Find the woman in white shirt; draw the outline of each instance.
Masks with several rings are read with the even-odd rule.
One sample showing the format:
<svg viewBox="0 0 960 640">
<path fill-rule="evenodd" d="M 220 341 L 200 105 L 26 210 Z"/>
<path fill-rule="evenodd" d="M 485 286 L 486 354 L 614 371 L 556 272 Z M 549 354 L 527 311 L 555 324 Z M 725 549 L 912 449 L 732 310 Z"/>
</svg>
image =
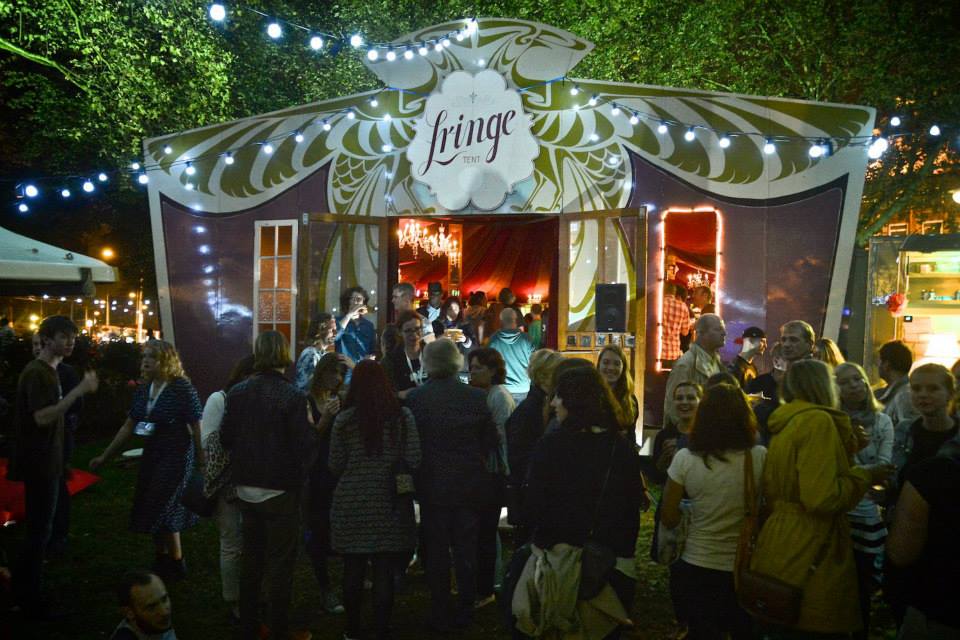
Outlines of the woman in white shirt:
<svg viewBox="0 0 960 640">
<path fill-rule="evenodd" d="M 214 515 L 219 533 L 220 553 L 220 565 L 223 599 L 230 608 L 230 616 L 239 623 L 239 584 L 242 549 L 243 545 L 240 512 L 235 490 L 231 485 L 225 485 L 217 494 L 217 502 Z M 253 373 L 254 356 L 250 354 L 240 359 L 234 366 L 223 390 L 212 393 L 206 401 L 201 418 L 201 438 L 208 460 L 212 461 L 211 457 L 213 444 L 210 439 L 211 434 L 219 432 L 224 413 L 226 393 L 231 387 L 245 379 Z M 223 451 L 217 439 L 216 450 Z M 213 478 L 204 478 L 209 481 Z"/>
<path fill-rule="evenodd" d="M 848 362 L 839 364 L 834 371 L 839 391 L 841 408 L 850 418 L 855 429 L 859 426 L 865 430 L 868 440 L 867 445 L 854 455 L 856 465 L 863 466 L 891 463 L 894 443 L 894 428 L 891 418 L 884 413 L 882 405 L 876 400 L 870 388 L 867 375 L 860 365 Z M 860 590 L 860 605 L 864 626 L 863 630 L 855 633 L 855 638 L 868 638 L 870 606 L 871 595 L 878 589 L 887 530 L 877 502 L 878 494 L 871 489 L 848 515 Z"/>
<path fill-rule="evenodd" d="M 671 567 L 671 592 L 683 600 L 689 639 L 720 638 L 723 632 L 729 632 L 733 640 L 751 638 L 752 620 L 738 605 L 734 588 L 734 566 L 739 535 L 745 515 L 744 486 L 744 466 L 747 455 L 751 455 L 755 482 L 759 485 L 766 453 L 765 448 L 756 444 L 757 430 L 756 419 L 741 388 L 722 384 L 707 390 L 699 405 L 690 435 L 688 447 L 677 452 L 668 469 L 668 479 L 663 498 L 661 522 L 670 529 L 679 526 L 682 516 L 680 503 L 686 492 L 690 505 L 688 534 L 681 557 Z"/>
</svg>

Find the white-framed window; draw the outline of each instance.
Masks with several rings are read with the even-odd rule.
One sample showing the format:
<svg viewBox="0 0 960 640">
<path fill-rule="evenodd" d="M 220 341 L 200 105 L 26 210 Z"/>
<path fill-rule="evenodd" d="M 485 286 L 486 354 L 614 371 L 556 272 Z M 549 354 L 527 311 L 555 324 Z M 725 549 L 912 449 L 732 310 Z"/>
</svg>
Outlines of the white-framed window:
<svg viewBox="0 0 960 640">
<path fill-rule="evenodd" d="M 283 333 L 289 341 L 292 357 L 296 344 L 297 262 L 296 257 L 298 226 L 296 220 L 256 221 L 254 280 L 254 341 L 261 332 L 273 330 Z"/>
</svg>

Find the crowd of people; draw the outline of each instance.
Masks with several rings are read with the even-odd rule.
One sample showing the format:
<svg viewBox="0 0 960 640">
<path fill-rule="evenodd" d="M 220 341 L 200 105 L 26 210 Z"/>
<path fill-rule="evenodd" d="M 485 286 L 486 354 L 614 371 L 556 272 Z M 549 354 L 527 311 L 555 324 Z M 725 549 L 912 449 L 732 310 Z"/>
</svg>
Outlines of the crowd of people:
<svg viewBox="0 0 960 640">
<path fill-rule="evenodd" d="M 767 349 L 766 331 L 750 326 L 737 341 L 741 353 L 728 365 L 719 358 L 727 334 L 721 317 L 704 311 L 694 323 L 690 346 L 671 361 L 661 428 L 648 465 L 640 455 L 635 431 L 641 416 L 627 354 L 616 345 L 605 346 L 594 361 L 542 348 L 543 310 L 524 318 L 509 289 L 492 304 L 472 293 L 465 308 L 431 284 L 426 305 L 416 309 L 414 286 L 400 282 L 392 291 L 396 317 L 379 336 L 367 316 L 368 293 L 358 286 L 343 292 L 340 315 L 321 314 L 311 326 L 309 344 L 293 360 L 286 336 L 274 330 L 258 333 L 251 352 L 239 356 L 227 381 L 202 404 L 172 344 L 153 339 L 143 346 L 140 383 L 123 426 L 89 466 L 95 470 L 116 456 L 135 433 L 145 442 L 130 517 L 130 530 L 152 536 L 154 565 L 125 575 L 117 591 L 123 618 L 113 638 L 175 638 L 165 582 L 189 578 L 180 535 L 198 522 L 198 509 L 217 523 L 222 597 L 239 638 L 310 638 L 310 632 L 290 625 L 294 566 L 300 547 L 310 559 L 325 612 L 344 615 L 343 639 L 390 638 L 394 596 L 408 572 L 423 569 L 431 600 L 424 624 L 436 633 L 458 634 L 472 625 L 476 609 L 500 602 L 514 638 L 556 635 L 614 639 L 634 624 L 640 516 L 653 502 L 646 480 L 662 485 L 651 557 L 669 566 L 670 594 L 679 633 L 688 638 L 867 638 L 872 598 L 881 587 L 904 639 L 957 637 L 954 535 L 960 531 L 960 442 L 954 373 L 937 364 L 915 366 L 904 343 L 888 342 L 879 352 L 884 388 L 875 394 L 864 371 L 799 319 L 780 326 L 771 372 L 759 373 L 754 360 Z M 14 477 L 24 480 L 27 500 L 26 540 L 12 574 L 16 597 L 25 618 L 43 619 L 56 613 L 42 593 L 43 558 L 54 537 L 64 481 L 64 418 L 78 399 L 97 388 L 96 373 L 73 374 L 72 387 L 63 384 L 62 359 L 70 354 L 77 329 L 70 320 L 56 315 L 40 323 L 36 358 L 20 375 Z M 747 570 L 798 589 L 795 616 L 780 620 L 745 599 L 740 578 Z M 752 493 L 761 497 L 762 523 L 743 556 Z M 500 533 L 504 506 L 516 549 L 508 559 Z M 333 584 L 327 563 L 333 555 L 343 559 L 342 584 Z"/>
</svg>

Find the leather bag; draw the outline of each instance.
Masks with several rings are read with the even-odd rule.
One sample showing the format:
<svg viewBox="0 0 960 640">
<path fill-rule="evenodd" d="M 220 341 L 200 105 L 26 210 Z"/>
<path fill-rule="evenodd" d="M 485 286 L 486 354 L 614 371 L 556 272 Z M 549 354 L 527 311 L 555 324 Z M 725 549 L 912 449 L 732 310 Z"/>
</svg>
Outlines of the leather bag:
<svg viewBox="0 0 960 640">
<path fill-rule="evenodd" d="M 744 457 L 744 494 L 746 513 L 738 541 L 734 575 L 738 604 L 753 618 L 764 623 L 786 627 L 793 627 L 800 618 L 804 587 L 790 584 L 775 577 L 749 569 L 761 527 L 759 494 L 754 479 L 752 450 L 748 449 Z M 830 537 L 830 532 L 821 547 L 804 580 L 804 586 L 825 557 Z"/>
</svg>

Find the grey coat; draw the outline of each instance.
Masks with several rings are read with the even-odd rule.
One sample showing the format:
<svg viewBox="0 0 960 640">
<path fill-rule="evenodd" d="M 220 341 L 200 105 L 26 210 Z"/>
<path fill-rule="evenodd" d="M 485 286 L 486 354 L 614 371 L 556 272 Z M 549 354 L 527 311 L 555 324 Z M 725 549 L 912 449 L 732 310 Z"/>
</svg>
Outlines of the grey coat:
<svg viewBox="0 0 960 640">
<path fill-rule="evenodd" d="M 411 499 L 395 501 L 393 466 L 400 458 L 399 424 L 387 425 L 384 430 L 383 454 L 366 454 L 353 407 L 338 414 L 332 429 L 329 462 L 330 469 L 339 479 L 333 494 L 331 513 L 332 548 L 337 552 L 360 554 L 408 551 L 414 549 L 416 536 L 413 505 Z M 403 407 L 401 420 L 405 436 L 403 457 L 409 467 L 413 470 L 420 465 L 421 455 L 419 434 L 411 412 Z"/>
</svg>

